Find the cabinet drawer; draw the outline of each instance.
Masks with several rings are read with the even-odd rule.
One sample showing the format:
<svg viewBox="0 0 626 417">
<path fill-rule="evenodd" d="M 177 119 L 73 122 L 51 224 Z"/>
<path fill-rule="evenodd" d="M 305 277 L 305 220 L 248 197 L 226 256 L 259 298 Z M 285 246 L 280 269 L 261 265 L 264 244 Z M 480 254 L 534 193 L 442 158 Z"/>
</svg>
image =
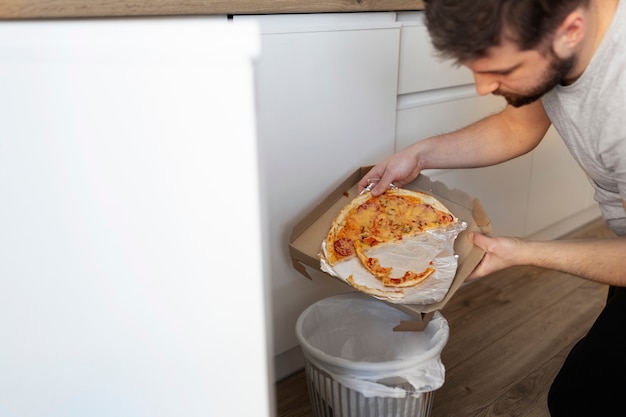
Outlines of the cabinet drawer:
<svg viewBox="0 0 626 417">
<path fill-rule="evenodd" d="M 408 100 L 399 100 L 396 123 L 396 137 L 395 148 L 399 150 L 417 141 L 428 137 L 457 130 L 471 123 L 502 110 L 505 104 L 503 99 L 493 96 L 478 96 L 473 89 L 473 85 L 466 88 L 454 90 L 455 95 L 448 100 L 441 94 L 436 95 L 432 94 L 427 97 L 423 95 L 418 95 L 402 98 Z"/>
<path fill-rule="evenodd" d="M 400 50 L 399 78 L 398 93 L 403 94 L 474 83 L 473 76 L 470 70 L 464 67 L 458 67 L 454 65 L 452 60 L 444 60 L 437 56 L 424 23 L 422 13 L 405 14 L 399 14 L 398 19 L 402 25 L 401 31 Z"/>
</svg>

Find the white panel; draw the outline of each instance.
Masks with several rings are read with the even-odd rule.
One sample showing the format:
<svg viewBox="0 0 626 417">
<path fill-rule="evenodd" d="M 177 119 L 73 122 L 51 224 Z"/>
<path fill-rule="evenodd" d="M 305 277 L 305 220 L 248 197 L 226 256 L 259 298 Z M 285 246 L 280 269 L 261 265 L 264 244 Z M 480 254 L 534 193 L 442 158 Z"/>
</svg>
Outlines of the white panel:
<svg viewBox="0 0 626 417">
<path fill-rule="evenodd" d="M 349 288 L 330 277 L 321 274 L 310 281 L 294 270 L 288 252 L 289 236 L 294 225 L 333 189 L 358 167 L 376 162 L 393 151 L 397 84 L 399 29 L 394 21 L 386 28 L 350 30 L 354 22 L 347 22 L 344 29 L 335 22 L 327 31 L 317 27 L 314 32 L 294 31 L 286 15 L 284 33 L 274 25 L 270 34 L 263 35 L 262 44 L 263 55 L 258 67 L 259 136 L 263 178 L 266 184 L 264 194 L 268 201 L 270 239 L 269 246 L 273 293 L 273 318 L 276 354 L 296 347 L 295 321 L 303 309 L 322 298 Z"/>
<path fill-rule="evenodd" d="M 399 86 L 397 91 L 401 94 L 423 91 L 466 84 L 474 82 L 472 72 L 466 68 L 454 65 L 452 60 L 445 60 L 438 57 L 432 44 L 427 30 L 417 15 L 417 19 L 410 21 L 399 18 L 402 22 L 400 53 Z"/>
<path fill-rule="evenodd" d="M 166 416 L 269 416 L 271 407 L 267 358 L 257 156 L 255 134 L 252 57 L 258 52 L 259 33 L 252 27 L 213 26 L 203 19 L 114 20 L 106 21 L 13 22 L 0 25 L 0 169 L 0 333 L 0 413 L 3 417 Z M 242 387 L 253 387 L 242 402 Z M 236 277 L 237 288 L 229 284 Z"/>
<path fill-rule="evenodd" d="M 593 189 L 582 169 L 577 164 L 554 128 L 551 128 L 541 143 L 533 152 L 533 166 L 530 186 L 527 234 L 533 234 L 552 224 L 586 209 L 596 204 L 593 200 Z"/>
</svg>

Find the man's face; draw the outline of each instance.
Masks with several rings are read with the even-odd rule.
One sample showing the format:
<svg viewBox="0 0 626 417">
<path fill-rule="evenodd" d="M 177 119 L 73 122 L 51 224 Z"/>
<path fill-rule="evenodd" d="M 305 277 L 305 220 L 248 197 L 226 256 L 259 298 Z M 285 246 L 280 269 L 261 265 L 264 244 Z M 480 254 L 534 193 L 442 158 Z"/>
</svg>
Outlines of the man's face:
<svg viewBox="0 0 626 417">
<path fill-rule="evenodd" d="M 490 49 L 487 56 L 464 64 L 473 71 L 476 83 L 476 88 L 479 94 L 483 95 L 491 93 L 497 95 L 503 96 L 510 105 L 518 107 L 534 102 L 559 84 L 562 83 L 574 66 L 576 61 L 575 55 L 564 58 L 559 57 L 548 47 L 541 51 L 532 50 L 528 51 L 519 51 L 513 43 L 507 41 L 501 45 Z"/>
<path fill-rule="evenodd" d="M 548 61 L 547 68 L 537 83 L 526 91 L 521 93 L 508 92 L 500 87 L 492 93 L 495 95 L 499 95 L 504 97 L 508 103 L 515 107 L 519 107 L 534 102 L 540 98 L 562 82 L 573 67 L 575 63 L 575 56 L 564 58 L 559 58 L 551 49 L 547 57 Z"/>
</svg>

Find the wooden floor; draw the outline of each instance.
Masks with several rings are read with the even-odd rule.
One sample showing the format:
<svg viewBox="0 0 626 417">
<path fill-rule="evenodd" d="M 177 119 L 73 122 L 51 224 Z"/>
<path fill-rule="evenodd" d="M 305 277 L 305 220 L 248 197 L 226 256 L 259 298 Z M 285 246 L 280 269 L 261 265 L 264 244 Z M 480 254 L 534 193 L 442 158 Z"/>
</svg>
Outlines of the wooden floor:
<svg viewBox="0 0 626 417">
<path fill-rule="evenodd" d="M 584 335 L 604 305 L 607 290 L 605 286 L 565 274 L 529 267 L 517 267 L 479 280 L 460 289 L 442 311 L 450 326 L 450 338 L 442 354 L 442 360 L 446 368 L 446 383 L 435 393 L 432 417 L 472 417 L 491 416 L 544 417 L 549 416 L 546 404 L 547 390 L 573 344 Z M 303 370 L 276 384 L 277 416 L 282 417 L 312 417 L 306 384 L 306 377 Z M 599 237 L 612 235 L 602 221 L 596 221 L 571 234 L 565 238 Z"/>
</svg>

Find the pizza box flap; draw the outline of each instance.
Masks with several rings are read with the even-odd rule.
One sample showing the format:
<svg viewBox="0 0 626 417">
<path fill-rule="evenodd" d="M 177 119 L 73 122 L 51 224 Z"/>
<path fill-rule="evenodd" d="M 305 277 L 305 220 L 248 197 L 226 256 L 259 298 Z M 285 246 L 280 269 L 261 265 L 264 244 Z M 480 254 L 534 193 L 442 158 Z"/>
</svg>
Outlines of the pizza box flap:
<svg viewBox="0 0 626 417">
<path fill-rule="evenodd" d="M 458 267 L 455 277 L 447 294 L 440 302 L 428 305 L 416 305 L 387 303 L 420 319 L 427 313 L 440 310 L 462 285 L 465 279 L 476 267 L 484 255 L 484 251 L 472 244 L 467 235 L 474 230 L 490 236 L 492 231 L 489 219 L 479 200 L 462 191 L 448 188 L 444 183 L 432 180 L 424 175 L 420 175 L 417 179 L 402 188 L 425 192 L 433 195 L 443 203 L 456 217 L 467 223 L 467 229 L 459 234 L 454 245 L 455 252 L 458 256 Z M 358 195 L 358 182 L 368 171 L 371 167 L 365 167 L 357 170 L 344 181 L 294 227 L 292 233 L 290 241 L 290 254 L 295 268 L 305 276 L 310 278 L 304 265 L 311 267 L 321 272 L 319 255 L 321 244 L 325 239 L 333 221 L 344 206 Z"/>
</svg>

